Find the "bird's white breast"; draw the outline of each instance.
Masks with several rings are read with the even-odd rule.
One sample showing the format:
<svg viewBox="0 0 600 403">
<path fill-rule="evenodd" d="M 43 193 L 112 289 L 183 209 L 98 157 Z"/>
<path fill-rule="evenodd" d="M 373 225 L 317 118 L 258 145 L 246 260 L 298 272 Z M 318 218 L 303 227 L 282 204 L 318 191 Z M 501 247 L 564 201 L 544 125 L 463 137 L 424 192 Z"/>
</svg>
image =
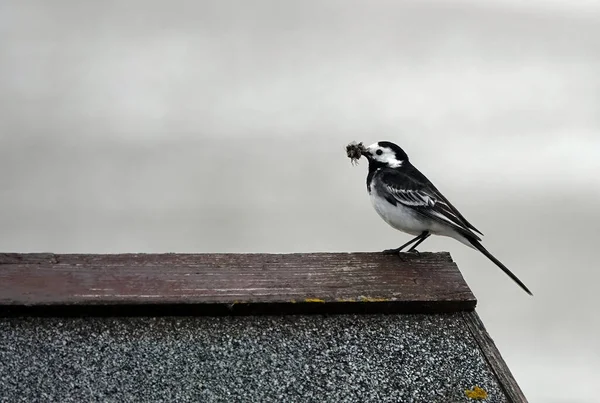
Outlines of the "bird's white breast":
<svg viewBox="0 0 600 403">
<path fill-rule="evenodd" d="M 374 208 L 384 221 L 394 228 L 401 231 L 414 235 L 418 235 L 426 230 L 430 230 L 430 225 L 409 208 L 406 207 L 399 203 L 395 205 L 391 204 L 384 198 L 377 194 L 375 186 L 371 186 L 370 198 Z"/>
</svg>

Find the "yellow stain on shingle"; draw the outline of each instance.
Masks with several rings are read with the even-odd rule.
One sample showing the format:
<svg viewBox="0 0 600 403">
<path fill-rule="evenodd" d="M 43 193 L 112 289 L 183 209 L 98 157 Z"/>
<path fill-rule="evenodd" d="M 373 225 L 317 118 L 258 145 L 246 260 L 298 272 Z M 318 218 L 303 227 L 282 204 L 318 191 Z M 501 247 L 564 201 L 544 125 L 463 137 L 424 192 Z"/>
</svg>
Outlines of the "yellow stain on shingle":
<svg viewBox="0 0 600 403">
<path fill-rule="evenodd" d="M 487 392 L 479 386 L 476 386 L 471 390 L 468 389 L 464 391 L 466 395 L 469 399 L 480 400 L 486 399 L 488 396 Z"/>
<path fill-rule="evenodd" d="M 361 296 L 360 299 L 363 302 L 386 302 L 390 300 L 386 298 L 378 298 Z"/>
<path fill-rule="evenodd" d="M 307 298 L 303 301 L 308 302 L 326 303 L 325 302 L 325 300 L 316 298 Z"/>
</svg>

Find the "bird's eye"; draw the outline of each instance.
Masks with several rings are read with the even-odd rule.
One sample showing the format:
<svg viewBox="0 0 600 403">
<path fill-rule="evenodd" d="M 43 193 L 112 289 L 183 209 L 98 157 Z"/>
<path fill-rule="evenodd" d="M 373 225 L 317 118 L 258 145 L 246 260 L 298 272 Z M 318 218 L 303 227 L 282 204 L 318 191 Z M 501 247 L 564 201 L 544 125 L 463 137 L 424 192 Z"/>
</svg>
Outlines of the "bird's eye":
<svg viewBox="0 0 600 403">
<path fill-rule="evenodd" d="M 381 149 L 377 149 L 379 150 L 376 150 L 376 154 L 378 155 L 382 155 L 383 151 Z"/>
</svg>

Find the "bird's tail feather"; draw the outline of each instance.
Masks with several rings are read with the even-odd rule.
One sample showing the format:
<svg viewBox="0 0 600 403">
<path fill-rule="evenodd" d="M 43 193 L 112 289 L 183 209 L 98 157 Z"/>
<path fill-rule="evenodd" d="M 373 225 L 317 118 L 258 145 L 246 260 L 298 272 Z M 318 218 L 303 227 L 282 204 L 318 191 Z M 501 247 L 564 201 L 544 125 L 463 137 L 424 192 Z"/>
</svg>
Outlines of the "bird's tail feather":
<svg viewBox="0 0 600 403">
<path fill-rule="evenodd" d="M 515 282 L 526 292 L 530 295 L 533 295 L 524 283 L 514 274 L 502 263 L 497 259 L 488 251 L 484 247 L 480 242 L 475 239 L 469 239 L 469 241 L 473 246 L 474 248 L 478 250 L 494 263 L 506 274 Z"/>
</svg>

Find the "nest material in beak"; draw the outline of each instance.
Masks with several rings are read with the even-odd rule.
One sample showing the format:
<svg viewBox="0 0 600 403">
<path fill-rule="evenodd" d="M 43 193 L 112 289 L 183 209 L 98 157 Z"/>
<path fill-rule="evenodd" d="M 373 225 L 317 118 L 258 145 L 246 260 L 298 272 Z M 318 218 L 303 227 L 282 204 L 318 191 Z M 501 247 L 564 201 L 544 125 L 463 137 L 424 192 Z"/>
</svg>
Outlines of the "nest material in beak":
<svg viewBox="0 0 600 403">
<path fill-rule="evenodd" d="M 353 164 L 357 162 L 366 150 L 365 146 L 361 143 L 352 142 L 346 146 L 346 150 L 348 158 L 350 158 Z"/>
</svg>

